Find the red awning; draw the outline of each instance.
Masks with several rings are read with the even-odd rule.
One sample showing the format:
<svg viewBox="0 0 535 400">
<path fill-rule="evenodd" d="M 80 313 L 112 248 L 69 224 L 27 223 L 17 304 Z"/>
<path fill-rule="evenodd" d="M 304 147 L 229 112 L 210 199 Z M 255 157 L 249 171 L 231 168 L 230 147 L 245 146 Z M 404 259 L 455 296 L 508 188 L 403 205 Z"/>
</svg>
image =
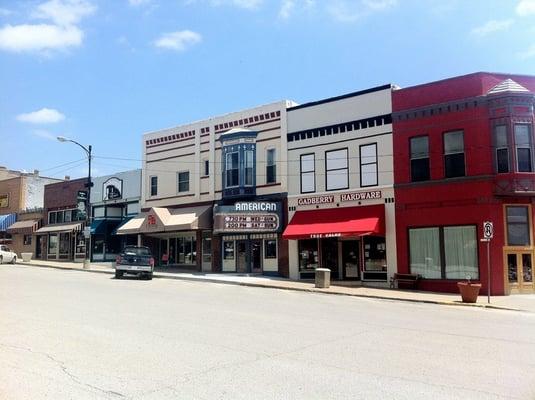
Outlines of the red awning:
<svg viewBox="0 0 535 400">
<path fill-rule="evenodd" d="M 337 237 L 360 236 L 373 234 L 381 236 L 385 236 L 384 209 L 384 204 L 378 205 L 324 209 L 301 211 L 297 211 L 286 228 L 283 234 L 283 239 L 300 239 L 330 237 Z"/>
</svg>

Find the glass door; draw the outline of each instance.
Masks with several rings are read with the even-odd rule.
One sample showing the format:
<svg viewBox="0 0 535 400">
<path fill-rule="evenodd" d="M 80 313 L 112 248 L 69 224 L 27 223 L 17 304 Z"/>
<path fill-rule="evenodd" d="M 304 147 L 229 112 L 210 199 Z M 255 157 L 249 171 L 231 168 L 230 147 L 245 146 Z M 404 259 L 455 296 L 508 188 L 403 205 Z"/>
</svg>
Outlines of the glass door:
<svg viewBox="0 0 535 400">
<path fill-rule="evenodd" d="M 245 273 L 248 272 L 247 269 L 247 241 L 243 240 L 240 240 L 236 241 L 236 254 L 237 258 L 236 259 L 236 271 L 241 273 Z"/>
<path fill-rule="evenodd" d="M 253 273 L 261 273 L 262 271 L 262 240 L 252 240 L 251 243 L 251 252 L 252 264 L 251 268 Z"/>
<path fill-rule="evenodd" d="M 342 252 L 343 274 L 343 279 L 359 279 L 359 242 L 356 240 L 347 240 L 342 242 Z"/>
<path fill-rule="evenodd" d="M 212 238 L 203 234 L 202 243 L 202 271 L 206 272 L 210 272 L 212 269 Z"/>
<path fill-rule="evenodd" d="M 533 262 L 531 253 L 520 252 L 506 254 L 507 268 L 507 275 L 510 293 L 527 293 L 535 291 L 533 276 Z"/>
</svg>

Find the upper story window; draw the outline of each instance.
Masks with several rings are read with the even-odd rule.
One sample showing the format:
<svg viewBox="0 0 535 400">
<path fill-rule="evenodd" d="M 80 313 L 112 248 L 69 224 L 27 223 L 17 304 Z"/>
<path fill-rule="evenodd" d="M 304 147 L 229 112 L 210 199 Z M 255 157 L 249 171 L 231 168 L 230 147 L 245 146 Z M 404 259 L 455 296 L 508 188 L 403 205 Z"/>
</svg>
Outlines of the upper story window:
<svg viewBox="0 0 535 400">
<path fill-rule="evenodd" d="M 186 171 L 182 172 L 178 172 L 178 192 L 188 192 L 189 190 L 189 171 Z"/>
<path fill-rule="evenodd" d="M 512 246 L 526 246 L 530 245 L 529 211 L 529 206 L 507 206 L 506 209 L 507 239 L 507 245 Z"/>
<path fill-rule="evenodd" d="M 359 149 L 360 157 L 360 187 L 374 186 L 378 185 L 377 143 L 372 143 L 374 144 L 361 145 Z"/>
<path fill-rule="evenodd" d="M 48 223 L 51 224 L 69 222 L 81 220 L 84 220 L 86 217 L 78 214 L 78 209 L 68 209 L 70 210 L 50 211 L 48 215 Z"/>
<path fill-rule="evenodd" d="M 209 160 L 204 160 L 203 165 L 203 176 L 209 176 Z"/>
<path fill-rule="evenodd" d="M 274 149 L 268 149 L 267 151 L 266 164 L 266 184 L 275 183 L 277 178 L 276 177 L 276 160 L 275 156 L 276 154 L 276 150 Z"/>
<path fill-rule="evenodd" d="M 508 140 L 507 129 L 506 125 L 496 125 L 493 130 L 494 141 L 495 151 L 495 155 L 496 169 L 497 173 L 507 173 L 510 171 L 509 156 L 509 149 Z"/>
<path fill-rule="evenodd" d="M 158 178 L 157 176 L 154 176 L 150 177 L 150 195 L 153 196 L 157 196 L 158 192 Z"/>
<path fill-rule="evenodd" d="M 430 180 L 429 146 L 429 136 L 410 137 L 410 158 L 411 180 L 413 182 Z"/>
<path fill-rule="evenodd" d="M 226 188 L 230 187 L 239 186 L 239 152 L 232 152 L 226 154 L 226 181 L 225 186 Z"/>
<path fill-rule="evenodd" d="M 348 148 L 338 150 L 328 151 L 325 152 L 326 166 L 326 190 L 346 189 L 349 187 L 348 154 Z"/>
<path fill-rule="evenodd" d="M 444 149 L 445 171 L 445 177 L 449 178 L 465 176 L 464 138 L 464 131 L 454 131 L 452 132 L 448 132 L 444 134 Z"/>
<path fill-rule="evenodd" d="M 245 182 L 245 186 L 253 186 L 254 178 L 254 155 L 253 151 L 249 150 L 245 151 L 245 164 L 244 168 Z"/>
<path fill-rule="evenodd" d="M 315 192 L 315 154 L 314 153 L 310 154 L 304 154 L 300 156 L 300 175 L 301 193 L 306 193 Z"/>
<path fill-rule="evenodd" d="M 526 124 L 514 124 L 514 134 L 516 151 L 517 163 L 517 172 L 533 172 L 532 153 L 532 141 L 531 136 L 530 125 Z"/>
</svg>

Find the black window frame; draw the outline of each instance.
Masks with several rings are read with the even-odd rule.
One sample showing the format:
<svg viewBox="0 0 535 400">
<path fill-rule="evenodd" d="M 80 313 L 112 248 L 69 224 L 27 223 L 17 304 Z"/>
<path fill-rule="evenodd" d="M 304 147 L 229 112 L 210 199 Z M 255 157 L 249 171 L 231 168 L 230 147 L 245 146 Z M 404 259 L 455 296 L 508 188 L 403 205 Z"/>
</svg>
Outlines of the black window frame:
<svg viewBox="0 0 535 400">
<path fill-rule="evenodd" d="M 525 122 L 518 122 L 514 121 L 513 124 L 513 134 L 515 145 L 515 153 L 516 161 L 515 170 L 518 172 L 534 172 L 533 151 L 532 124 Z M 528 132 L 529 143 L 520 145 L 517 142 L 517 130 L 516 130 L 518 126 L 527 126 Z M 520 169 L 520 163 L 519 150 L 527 150 L 529 153 L 528 162 L 529 160 L 529 169 Z"/>
<path fill-rule="evenodd" d="M 277 243 L 277 239 L 272 238 L 270 239 L 264 239 L 264 258 L 267 259 L 277 259 L 278 248 Z M 271 254 L 273 253 L 268 254 L 268 250 L 270 250 L 270 246 L 267 244 L 270 242 L 274 242 L 274 254 Z"/>
<path fill-rule="evenodd" d="M 502 173 L 509 173 L 511 170 L 510 147 L 510 143 L 507 124 L 503 123 L 495 124 L 492 129 L 494 150 L 495 171 L 499 174 Z M 498 143 L 498 133 L 497 135 L 498 128 L 504 127 L 505 131 L 506 146 L 499 146 Z M 504 165 L 500 162 L 500 158 L 499 154 L 505 152 L 507 161 L 507 166 L 506 170 L 502 170 L 499 166 Z"/>
<path fill-rule="evenodd" d="M 419 182 L 431 180 L 430 171 L 429 143 L 429 135 L 417 135 L 409 138 L 409 148 L 410 170 L 410 174 L 411 182 Z M 425 137 L 427 141 L 427 150 L 426 157 L 419 156 L 415 157 L 413 154 L 413 141 L 420 140 Z M 424 168 L 423 172 L 419 168 L 423 167 Z M 418 174 L 415 172 L 418 171 Z"/>
<path fill-rule="evenodd" d="M 308 153 L 304 154 L 300 154 L 300 192 L 301 194 L 312 193 L 316 192 L 316 185 L 315 164 L 315 153 Z M 303 174 L 309 174 L 311 173 L 313 177 L 313 190 L 307 191 L 303 191 Z M 307 157 L 305 156 L 312 156 L 313 158 L 312 162 L 313 168 L 312 170 L 308 171 L 303 171 L 303 157 Z"/>
<path fill-rule="evenodd" d="M 360 187 L 373 187 L 379 185 L 378 172 L 379 174 L 378 167 L 378 142 L 370 143 L 359 145 L 359 173 Z M 375 170 L 375 184 L 364 185 L 362 179 L 363 176 L 362 171 L 362 167 L 368 165 L 373 165 L 374 163 L 376 167 Z M 362 148 L 370 146 L 375 146 L 375 162 L 367 163 L 362 163 Z"/>
<path fill-rule="evenodd" d="M 243 178 L 244 182 L 243 186 L 250 187 L 254 186 L 255 180 L 255 175 L 254 177 L 255 169 L 255 151 L 246 149 L 243 153 L 244 154 L 243 173 Z M 250 154 L 250 166 L 248 166 L 248 160 Z M 250 182 L 248 182 L 248 178 L 250 178 Z"/>
<path fill-rule="evenodd" d="M 190 190 L 190 174 L 189 170 L 185 171 L 181 171 L 177 172 L 177 192 L 180 193 L 189 192 Z M 182 178 L 187 175 L 187 180 L 181 179 L 182 176 Z M 181 185 L 186 185 L 187 183 L 187 187 L 183 188 L 183 186 L 181 189 Z"/>
<path fill-rule="evenodd" d="M 266 150 L 266 184 L 272 184 L 277 182 L 276 165 L 276 148 L 270 148 Z M 270 153 L 273 154 L 271 162 L 270 160 Z"/>
<path fill-rule="evenodd" d="M 324 154 L 325 179 L 325 191 L 345 190 L 349 188 L 349 151 L 348 146 L 344 148 L 341 148 L 330 150 L 325 151 Z M 346 167 L 342 168 L 336 168 L 328 169 L 328 154 L 335 152 L 344 151 L 345 149 L 346 155 Z M 341 171 L 346 169 L 346 185 L 343 187 L 338 187 L 329 189 L 328 182 L 329 172 L 336 171 Z"/>
<path fill-rule="evenodd" d="M 239 187 L 240 185 L 240 153 L 237 149 L 236 151 L 230 151 L 225 154 L 225 189 Z M 229 156 L 233 156 L 235 153 L 237 156 L 237 164 L 236 168 L 228 168 L 228 164 L 227 159 L 228 161 Z M 236 184 L 230 185 L 229 184 L 229 173 L 233 174 L 234 173 L 230 171 L 237 171 L 237 180 Z M 232 161 L 231 164 L 232 166 Z"/>
<path fill-rule="evenodd" d="M 510 247 L 519 247 L 517 246 L 524 247 L 531 246 L 533 240 L 532 237 L 532 233 L 530 228 L 531 224 L 531 219 L 530 215 L 531 213 L 531 209 L 528 205 L 520 204 L 510 204 L 505 206 L 505 223 L 506 245 Z M 528 243 L 519 243 L 511 244 L 510 237 L 510 225 L 524 225 L 527 227 Z M 518 222 L 509 222 L 509 217 L 508 210 L 511 208 L 522 208 L 526 210 L 526 217 L 527 221 L 522 223 Z"/>
<path fill-rule="evenodd" d="M 150 189 L 150 196 L 157 196 L 158 194 L 158 176 L 151 176 L 149 177 Z"/>
<path fill-rule="evenodd" d="M 204 172 L 203 176 L 209 176 L 209 160 L 207 159 L 204 160 L 204 166 L 203 164 L 204 169 L 203 173 Z"/>
<path fill-rule="evenodd" d="M 444 178 L 457 178 L 467 176 L 466 169 L 466 163 L 465 140 L 464 129 L 455 129 L 443 133 L 444 165 Z M 446 153 L 446 136 L 461 132 L 462 136 L 463 148 L 463 152 L 452 152 Z M 448 160 L 456 160 L 457 159 L 462 159 L 462 166 L 463 174 L 452 173 L 455 169 L 452 170 L 453 167 L 448 168 L 449 166 L 454 165 L 454 161 L 453 163 Z M 462 157 L 458 156 L 462 154 Z"/>
</svg>

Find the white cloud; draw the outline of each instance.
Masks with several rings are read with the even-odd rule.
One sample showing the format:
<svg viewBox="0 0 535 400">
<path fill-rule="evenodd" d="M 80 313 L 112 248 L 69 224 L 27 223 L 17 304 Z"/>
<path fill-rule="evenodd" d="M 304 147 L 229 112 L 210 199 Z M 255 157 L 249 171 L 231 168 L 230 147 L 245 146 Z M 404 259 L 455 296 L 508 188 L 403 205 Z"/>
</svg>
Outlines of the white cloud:
<svg viewBox="0 0 535 400">
<path fill-rule="evenodd" d="M 81 19 L 94 13 L 97 8 L 86 0 L 51 0 L 40 4 L 32 11 L 31 17 L 48 21 L 46 23 L 34 24 L 6 25 L 0 28 L 0 49 L 13 52 L 48 53 L 54 50 L 63 50 L 67 48 L 80 46 L 83 42 L 84 34 L 78 25 Z"/>
<path fill-rule="evenodd" d="M 528 16 L 534 14 L 535 14 L 535 0 L 522 0 L 517 4 L 516 11 L 517 15 L 522 16 Z"/>
<path fill-rule="evenodd" d="M 283 0 L 279 12 L 279 18 L 284 19 L 288 19 L 291 15 L 295 7 L 295 0 Z"/>
<path fill-rule="evenodd" d="M 57 141 L 57 137 L 48 131 L 44 130 L 34 130 L 30 133 L 35 136 L 41 138 L 53 141 Z"/>
<path fill-rule="evenodd" d="M 234 6 L 240 8 L 253 10 L 259 8 L 264 2 L 264 0 L 186 0 L 184 4 L 191 5 L 189 4 L 206 3 L 212 6 Z"/>
<path fill-rule="evenodd" d="M 184 51 L 190 47 L 201 42 L 203 37 L 198 33 L 188 30 L 182 30 L 184 31 L 179 31 L 161 34 L 163 35 L 155 41 L 154 44 L 156 47 L 178 51 Z"/>
<path fill-rule="evenodd" d="M 506 20 L 491 20 L 487 22 L 481 26 L 471 29 L 471 34 L 481 37 L 486 36 L 493 33 L 506 30 L 515 22 L 511 19 Z"/>
<path fill-rule="evenodd" d="M 18 121 L 30 123 L 35 124 L 45 124 L 56 123 L 61 121 L 65 119 L 65 115 L 58 111 L 54 109 L 42 108 L 40 110 L 28 113 L 19 114 L 16 118 Z"/>
<path fill-rule="evenodd" d="M 142 6 L 150 4 L 152 0 L 128 0 L 129 5 L 135 7 Z"/>
<path fill-rule="evenodd" d="M 96 7 L 90 3 L 84 0 L 50 0 L 41 4 L 40 4 L 32 14 L 32 17 L 54 21 L 53 22 L 58 25 L 65 26 L 75 25 L 79 23 L 81 19 L 94 13 L 96 9 Z"/>
<path fill-rule="evenodd" d="M 280 6 L 278 15 L 279 19 L 287 20 L 296 14 L 305 12 L 309 12 L 315 8 L 316 4 L 316 0 L 282 0 Z"/>
<path fill-rule="evenodd" d="M 535 44 L 534 44 L 524 51 L 519 53 L 518 52 L 518 57 L 521 59 L 525 60 L 530 58 L 534 58 L 535 56 Z"/>
<path fill-rule="evenodd" d="M 7 25 L 0 29 L 0 49 L 15 52 L 42 52 L 74 46 L 78 46 L 82 43 L 83 37 L 83 33 L 77 26 L 69 26 L 65 27 L 54 25 L 43 24 L 35 25 Z"/>
<path fill-rule="evenodd" d="M 369 16 L 375 13 L 388 11 L 396 6 L 397 6 L 397 0 L 362 0 L 358 1 L 342 0 L 333 0 L 327 5 L 327 10 L 331 17 L 340 22 L 353 22 Z"/>
</svg>

